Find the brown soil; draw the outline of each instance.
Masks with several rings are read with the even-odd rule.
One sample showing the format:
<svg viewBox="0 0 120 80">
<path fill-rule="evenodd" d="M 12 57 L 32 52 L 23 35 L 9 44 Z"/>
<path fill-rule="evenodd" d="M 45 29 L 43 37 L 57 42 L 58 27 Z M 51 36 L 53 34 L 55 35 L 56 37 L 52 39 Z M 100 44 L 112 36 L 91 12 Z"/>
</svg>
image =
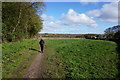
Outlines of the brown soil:
<svg viewBox="0 0 120 80">
<path fill-rule="evenodd" d="M 29 68 L 27 74 L 26 73 L 25 78 L 42 78 L 43 67 L 42 69 L 43 65 L 43 61 L 44 53 L 39 53 L 36 57 L 35 59 Z"/>
</svg>

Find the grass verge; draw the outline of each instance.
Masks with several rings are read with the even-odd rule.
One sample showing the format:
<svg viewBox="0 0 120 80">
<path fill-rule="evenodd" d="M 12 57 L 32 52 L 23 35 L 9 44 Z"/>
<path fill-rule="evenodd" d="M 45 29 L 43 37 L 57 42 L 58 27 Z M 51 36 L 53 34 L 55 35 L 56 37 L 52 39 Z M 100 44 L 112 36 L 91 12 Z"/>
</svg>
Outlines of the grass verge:
<svg viewBox="0 0 120 80">
<path fill-rule="evenodd" d="M 3 56 L 2 61 L 2 74 L 3 78 L 23 78 L 24 76 L 24 75 L 32 62 L 37 54 L 39 53 L 36 51 L 29 50 L 29 48 L 33 48 L 39 50 L 39 48 L 38 41 L 34 39 L 29 39 L 31 40 L 26 40 L 18 42 L 4 43 L 2 45 L 2 58 Z"/>
</svg>

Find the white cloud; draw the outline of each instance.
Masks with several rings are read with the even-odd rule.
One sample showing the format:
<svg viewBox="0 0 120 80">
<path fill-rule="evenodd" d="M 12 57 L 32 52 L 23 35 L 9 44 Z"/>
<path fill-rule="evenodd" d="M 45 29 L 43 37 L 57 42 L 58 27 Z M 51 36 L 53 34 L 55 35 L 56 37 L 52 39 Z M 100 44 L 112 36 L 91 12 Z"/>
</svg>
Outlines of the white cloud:
<svg viewBox="0 0 120 80">
<path fill-rule="evenodd" d="M 80 2 L 118 2 L 120 0 L 80 0 Z"/>
<path fill-rule="evenodd" d="M 46 20 L 47 16 L 46 14 L 42 14 L 41 16 L 44 20 L 45 18 Z"/>
<path fill-rule="evenodd" d="M 53 16 L 49 16 L 50 20 L 54 20 L 54 17 Z"/>
<path fill-rule="evenodd" d="M 62 27 L 61 21 L 55 21 L 57 22 L 50 21 L 52 22 L 45 22 L 44 25 L 46 27 L 58 28 Z"/>
<path fill-rule="evenodd" d="M 47 16 L 46 14 L 42 14 L 41 16 L 44 20 L 51 19 L 49 20 L 54 20 L 54 17 L 52 16 Z"/>
<path fill-rule="evenodd" d="M 94 10 L 87 12 L 87 14 L 92 16 L 97 17 L 101 15 L 100 11 L 98 10 Z"/>
<path fill-rule="evenodd" d="M 80 2 L 98 2 L 100 0 L 80 0 Z"/>
<path fill-rule="evenodd" d="M 101 9 L 98 9 L 87 12 L 87 14 L 97 18 L 101 20 L 101 21 L 110 22 L 118 22 L 118 3 L 109 3 L 111 4 L 107 4 L 103 5 Z"/>
<path fill-rule="evenodd" d="M 61 21 L 57 20 L 58 21 L 53 21 L 47 22 L 49 21 L 44 21 L 43 26 L 43 27 L 42 31 L 55 32 L 57 28 L 58 29 L 59 29 L 63 27 L 63 24 L 61 24 Z"/>
<path fill-rule="evenodd" d="M 69 9 L 67 13 L 66 14 L 62 14 L 62 18 L 61 16 L 62 19 L 55 20 L 51 20 L 50 16 L 48 16 L 45 14 L 42 15 L 43 20 L 44 19 L 42 32 L 60 32 L 71 31 L 70 28 L 75 29 L 73 31 L 79 32 L 80 30 L 80 26 L 82 25 L 96 27 L 98 26 L 94 20 L 93 21 L 93 17 L 91 17 L 91 18 L 82 13 L 83 14 L 80 14 L 76 12 L 72 9 Z M 68 28 L 66 31 L 66 27 L 69 27 L 69 31 Z M 79 30 L 76 30 L 77 29 Z"/>
<path fill-rule="evenodd" d="M 91 4 L 95 6 L 98 5 L 98 1 L 97 0 L 93 2 L 87 2 L 87 0 L 85 1 L 80 2 L 80 4 L 85 5 Z"/>
<path fill-rule="evenodd" d="M 83 14 L 80 14 L 76 12 L 72 9 L 68 9 L 70 10 L 66 13 L 68 14 L 63 14 L 62 17 L 64 21 L 64 24 L 67 25 L 77 26 L 84 25 L 95 27 L 97 27 L 98 26 L 95 21 L 91 18 L 82 13 Z"/>
<path fill-rule="evenodd" d="M 120 1 L 118 0 L 84 0 L 86 1 L 82 0 L 45 0 L 45 2 L 97 2 L 95 1 L 102 2 L 111 2 Z M 19 0 L 21 1 L 23 1 L 23 0 Z M 35 1 L 37 0 L 32 0 Z M 18 0 L 16 0 L 18 1 L 20 1 Z M 11 0 L 9 0 L 9 1 L 10 1 Z M 28 0 L 28 1 L 29 1 L 30 0 Z M 41 0 L 40 1 L 41 3 Z"/>
</svg>

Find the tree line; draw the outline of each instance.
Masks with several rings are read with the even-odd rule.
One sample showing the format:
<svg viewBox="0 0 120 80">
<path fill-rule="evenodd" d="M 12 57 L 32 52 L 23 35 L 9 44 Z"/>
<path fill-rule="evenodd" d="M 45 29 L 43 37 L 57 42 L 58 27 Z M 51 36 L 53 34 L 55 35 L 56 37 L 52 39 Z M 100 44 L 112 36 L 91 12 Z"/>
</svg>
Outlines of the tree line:
<svg viewBox="0 0 120 80">
<path fill-rule="evenodd" d="M 120 25 L 115 25 L 117 26 L 110 27 L 106 29 L 105 28 L 105 32 L 104 30 L 105 34 L 49 34 L 47 33 L 38 35 L 40 38 L 40 36 L 45 37 L 61 37 L 74 38 L 82 38 L 89 39 L 102 40 L 109 40 L 116 41 L 120 41 Z"/>
<path fill-rule="evenodd" d="M 115 40 L 120 41 L 120 25 L 118 25 L 116 26 L 110 27 L 108 28 L 104 31 L 107 39 L 110 40 Z"/>
<path fill-rule="evenodd" d="M 28 38 L 31 38 L 38 34 L 38 33 L 42 28 L 43 21 L 39 15 L 38 16 L 38 12 L 39 14 L 43 14 L 41 13 L 43 12 L 45 8 L 45 4 L 42 2 L 37 3 L 39 2 L 3 2 L 2 5 L 2 41 L 6 41 L 10 42 L 13 41 L 17 41 Z"/>
</svg>

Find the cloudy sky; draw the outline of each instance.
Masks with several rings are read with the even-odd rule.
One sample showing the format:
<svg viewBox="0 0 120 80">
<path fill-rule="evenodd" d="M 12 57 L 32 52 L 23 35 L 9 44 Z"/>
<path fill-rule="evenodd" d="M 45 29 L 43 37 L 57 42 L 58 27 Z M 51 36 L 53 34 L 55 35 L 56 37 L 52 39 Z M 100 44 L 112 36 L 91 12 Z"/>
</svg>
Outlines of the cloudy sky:
<svg viewBox="0 0 120 80">
<path fill-rule="evenodd" d="M 43 28 L 40 33 L 51 33 L 74 34 L 85 34 L 89 33 L 102 34 L 104 33 L 104 31 L 106 28 L 114 26 L 118 24 L 118 3 L 116 2 L 46 2 L 46 10 L 41 16 L 44 21 L 43 24 Z"/>
</svg>

